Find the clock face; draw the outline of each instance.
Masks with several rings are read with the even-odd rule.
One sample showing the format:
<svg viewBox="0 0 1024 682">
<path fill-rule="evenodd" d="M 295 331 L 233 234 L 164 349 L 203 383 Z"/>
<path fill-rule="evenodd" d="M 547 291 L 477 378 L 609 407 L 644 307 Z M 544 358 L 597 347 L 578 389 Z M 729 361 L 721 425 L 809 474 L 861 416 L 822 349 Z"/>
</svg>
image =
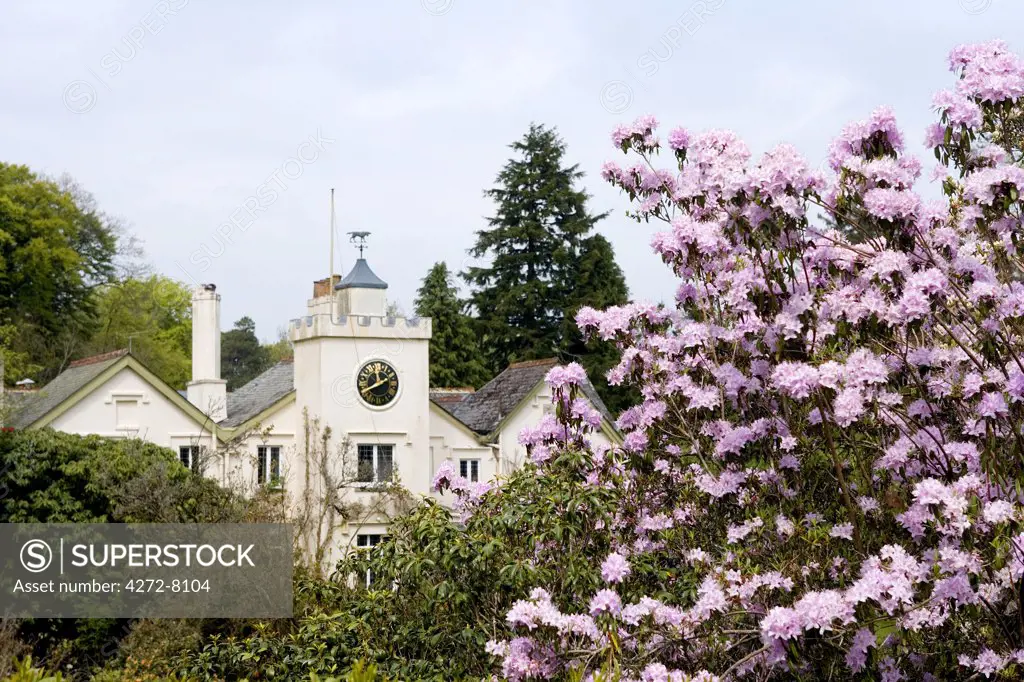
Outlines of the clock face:
<svg viewBox="0 0 1024 682">
<path fill-rule="evenodd" d="M 382 407 L 392 402 L 397 395 L 399 387 L 398 373 L 391 365 L 384 361 L 374 360 L 364 365 L 360 370 L 357 376 L 357 389 L 362 399 L 371 406 Z"/>
</svg>

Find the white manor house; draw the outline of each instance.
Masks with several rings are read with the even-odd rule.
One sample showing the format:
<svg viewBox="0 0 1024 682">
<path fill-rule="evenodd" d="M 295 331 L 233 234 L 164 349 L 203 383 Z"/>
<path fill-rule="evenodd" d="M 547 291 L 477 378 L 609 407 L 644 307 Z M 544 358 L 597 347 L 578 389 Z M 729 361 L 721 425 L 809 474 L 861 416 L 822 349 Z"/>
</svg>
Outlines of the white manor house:
<svg viewBox="0 0 1024 682">
<path fill-rule="evenodd" d="M 325 465 L 332 472 L 327 480 L 348 500 L 359 502 L 395 479 L 415 497 L 430 495 L 433 475 L 446 460 L 469 481 L 485 481 L 516 468 L 527 455 L 517 435 L 551 411 L 550 392 L 543 379 L 556 360 L 537 360 L 512 364 L 479 390 L 429 386 L 430 320 L 387 315 L 386 286 L 361 256 L 347 276 L 316 281 L 304 316 L 290 321 L 289 336 L 295 354 L 231 393 L 221 377 L 220 295 L 212 283 L 197 287 L 193 294 L 192 379 L 185 392 L 174 390 L 125 350 L 78 360 L 40 390 L 6 393 L 11 413 L 5 423 L 18 429 L 50 428 L 69 433 L 143 439 L 172 449 L 186 466 L 202 466 L 203 473 L 227 485 L 280 489 L 292 502 L 326 499 L 323 483 Z M 332 549 L 375 544 L 386 531 L 387 513 L 381 512 L 339 522 Z M 307 443 L 311 421 L 331 429 L 324 462 L 311 464 Z M 611 415 L 589 384 L 584 395 L 605 418 L 594 440 L 618 440 Z"/>
</svg>

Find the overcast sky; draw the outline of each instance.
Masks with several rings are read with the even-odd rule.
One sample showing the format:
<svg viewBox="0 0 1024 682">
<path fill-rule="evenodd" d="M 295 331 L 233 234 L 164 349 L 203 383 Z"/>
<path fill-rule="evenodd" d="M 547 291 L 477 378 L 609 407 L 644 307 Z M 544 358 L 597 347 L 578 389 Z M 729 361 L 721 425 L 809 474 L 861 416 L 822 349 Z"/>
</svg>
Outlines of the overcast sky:
<svg viewBox="0 0 1024 682">
<path fill-rule="evenodd" d="M 1020 0 L 883 0 L 847 2 L 735 0 L 486 2 L 479 0 L 304 1 L 94 0 L 87 2 L 5 0 L 0 8 L 0 158 L 53 176 L 68 172 L 95 195 L 102 210 L 122 218 L 141 239 L 155 271 L 188 282 L 215 282 L 223 295 L 223 327 L 246 313 L 255 319 L 260 338 L 271 339 L 289 319 L 303 315 L 313 280 L 327 275 L 329 188 L 337 188 L 338 231 L 372 230 L 369 264 L 390 284 L 389 295 L 409 310 L 419 281 L 434 262 L 444 260 L 457 272 L 492 206 L 482 195 L 531 121 L 557 126 L 567 143 L 569 159 L 581 164 L 594 211 L 613 211 L 599 229 L 612 241 L 634 298 L 659 300 L 672 297 L 672 276 L 648 248 L 650 227 L 625 219 L 626 200 L 598 178 L 602 161 L 616 157 L 607 135 L 615 123 L 654 113 L 664 127 L 731 128 L 747 140 L 756 155 L 785 140 L 794 144 L 815 164 L 822 162 L 828 142 L 849 119 L 865 117 L 879 103 L 893 106 L 910 143 L 919 150 L 934 91 L 951 83 L 944 56 L 956 44 L 1002 37 L 1020 52 L 1024 5 Z M 339 245 L 337 270 L 347 273 L 355 253 L 347 243 Z"/>
</svg>

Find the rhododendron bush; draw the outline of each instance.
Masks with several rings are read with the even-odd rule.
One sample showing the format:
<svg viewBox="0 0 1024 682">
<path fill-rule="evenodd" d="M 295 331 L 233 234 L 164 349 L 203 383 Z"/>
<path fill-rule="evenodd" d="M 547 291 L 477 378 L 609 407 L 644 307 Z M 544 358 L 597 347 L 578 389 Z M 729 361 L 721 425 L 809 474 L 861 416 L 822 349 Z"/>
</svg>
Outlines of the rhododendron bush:
<svg viewBox="0 0 1024 682">
<path fill-rule="evenodd" d="M 625 438 L 621 447 L 591 447 L 586 440 L 594 419 L 577 388 L 581 379 L 573 370 L 552 370 L 559 417 L 524 435 L 540 477 L 567 452 L 587 452 L 578 484 L 613 494 L 616 504 L 592 521 L 608 552 L 592 558 L 600 585 L 582 595 L 539 584 L 506 613 L 507 634 L 487 644 L 508 679 L 547 679 L 609 671 L 630 680 L 803 679 L 948 679 L 1024 677 L 1024 467 L 1024 303 L 1020 151 L 1010 135 L 1024 90 L 1024 64 L 1001 43 L 957 47 L 949 58 L 956 86 L 934 98 L 939 120 L 925 134 L 941 170 L 930 187 L 889 109 L 845 127 L 828 151 L 829 172 L 821 176 L 789 145 L 780 145 L 756 161 L 733 132 L 672 130 L 663 141 L 652 117 L 614 131 L 613 140 L 629 162 L 604 166 L 604 177 L 629 195 L 638 221 L 664 224 L 651 245 L 679 278 L 674 306 L 634 304 L 602 311 L 583 309 L 576 319 L 581 328 L 622 348 L 622 362 L 609 373 L 611 383 L 635 383 L 645 399 L 618 419 Z M 437 482 L 461 490 L 468 519 L 500 509 L 501 490 L 480 494 L 450 475 Z"/>
<path fill-rule="evenodd" d="M 345 558 L 331 587 L 301 585 L 297 593 L 316 597 L 285 636 L 265 627 L 246 639 L 208 645 L 189 670 L 234 679 L 274 670 L 277 675 L 333 674 L 364 658 L 397 679 L 481 677 L 493 673 L 510 680 L 886 680 L 1024 679 L 1024 292 L 1021 143 L 1024 64 L 999 42 L 954 49 L 950 61 L 956 84 L 934 98 L 938 121 L 925 132 L 929 165 L 938 165 L 930 184 L 890 111 L 883 109 L 845 127 L 828 151 L 828 171 L 821 175 L 789 145 L 778 146 L 756 161 L 732 132 L 671 130 L 662 140 L 651 117 L 614 131 L 612 140 L 628 161 L 605 166 L 604 176 L 629 196 L 638 222 L 658 226 L 651 245 L 678 278 L 673 305 L 634 304 L 602 311 L 582 309 L 576 322 L 588 333 L 619 344 L 622 362 L 609 375 L 610 382 L 635 385 L 644 400 L 620 416 L 621 445 L 601 446 L 591 437 L 601 418 L 584 398 L 579 366 L 554 368 L 548 376 L 556 401 L 555 414 L 521 435 L 531 461 L 495 485 L 467 482 L 448 464 L 436 472 L 435 487 L 455 494 L 454 511 L 429 500 L 393 523 L 380 545 Z"/>
</svg>

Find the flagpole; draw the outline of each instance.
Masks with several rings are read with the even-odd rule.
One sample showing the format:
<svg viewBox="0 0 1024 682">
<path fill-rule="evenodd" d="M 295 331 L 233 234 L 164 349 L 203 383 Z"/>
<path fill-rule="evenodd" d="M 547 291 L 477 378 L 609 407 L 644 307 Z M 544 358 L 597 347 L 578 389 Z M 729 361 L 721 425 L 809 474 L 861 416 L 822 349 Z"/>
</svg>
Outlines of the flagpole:
<svg viewBox="0 0 1024 682">
<path fill-rule="evenodd" d="M 335 247 L 334 243 L 335 237 L 335 209 L 334 196 L 335 190 L 331 187 L 330 194 L 330 267 L 328 275 L 329 287 L 329 293 L 331 305 L 331 314 L 333 319 L 334 311 L 334 255 Z"/>
</svg>

